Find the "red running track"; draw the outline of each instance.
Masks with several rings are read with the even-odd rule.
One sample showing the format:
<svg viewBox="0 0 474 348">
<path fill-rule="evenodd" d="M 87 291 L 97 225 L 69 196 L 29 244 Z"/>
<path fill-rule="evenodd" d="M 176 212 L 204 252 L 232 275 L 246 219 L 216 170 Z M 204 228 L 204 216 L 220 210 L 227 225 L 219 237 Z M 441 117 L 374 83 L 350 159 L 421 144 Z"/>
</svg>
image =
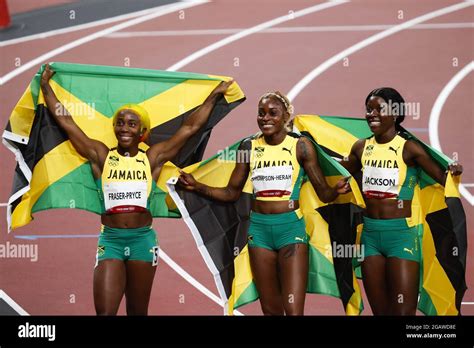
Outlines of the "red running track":
<svg viewBox="0 0 474 348">
<path fill-rule="evenodd" d="M 216 127 L 210 140 L 205 157 L 209 156 L 233 142 L 256 131 L 256 103 L 264 91 L 277 90 L 287 93 L 308 73 L 338 53 L 379 32 L 417 17 L 455 4 L 460 1 L 432 1 L 428 2 L 364 0 L 346 3 L 291 19 L 293 13 L 320 3 L 312 1 L 228 1 L 220 0 L 186 9 L 184 14 L 177 12 L 153 19 L 66 51 L 47 60 L 122 66 L 127 59 L 134 68 L 166 69 L 195 52 L 232 34 L 221 29 L 246 29 L 287 14 L 289 20 L 273 27 L 281 32 L 256 32 L 204 55 L 179 70 L 232 76 L 237 80 L 247 96 L 248 100 Z M 406 120 L 404 125 L 424 141 L 430 143 L 428 128 L 431 110 L 439 94 L 452 77 L 472 60 L 472 20 L 474 11 L 472 6 L 422 22 L 426 27 L 407 29 L 369 45 L 331 66 L 301 90 L 294 100 L 296 112 L 329 115 L 364 116 L 364 99 L 370 90 L 383 85 L 396 87 L 408 101 L 420 103 L 420 118 Z M 77 210 L 57 210 L 38 213 L 29 225 L 8 234 L 5 218 L 0 219 L 0 243 L 30 243 L 38 245 L 38 261 L 3 259 L 0 271 L 0 287 L 30 314 L 94 314 L 92 294 L 92 273 L 95 261 L 96 238 L 47 238 L 29 241 L 15 238 L 22 235 L 90 235 L 98 233 L 100 223 L 97 216 Z M 442 108 L 439 125 L 439 140 L 444 152 L 451 156 L 455 151 L 464 167 L 463 183 L 474 183 L 474 170 L 472 166 L 473 74 L 468 74 L 451 93 Z M 220 315 L 224 311 L 217 304 L 185 280 L 162 259 L 156 275 L 150 305 L 150 314 L 201 314 Z M 217 295 L 213 279 L 195 246 L 193 238 L 182 220 L 155 219 L 154 225 L 164 252 L 207 289 Z M 38 40 L 0 47 L 2 77 L 16 69 L 15 59 L 20 58 L 23 64 L 70 42 L 116 24 L 112 23 Z M 5 124 L 9 115 L 40 63 L 8 81 L 1 88 L 0 100 L 3 111 L 0 124 Z M 317 295 L 307 295 L 306 314 L 340 315 L 344 312 L 338 299 Z M 473 282 L 473 206 L 463 197 L 468 223 L 469 240 L 466 302 L 474 302 Z M 9 196 L 15 162 L 11 152 L 0 146 L 0 155 L 3 160 L 0 188 L 0 202 L 5 203 Z M 261 314 L 258 302 L 241 308 L 243 314 Z M 464 304 L 462 310 L 464 314 L 474 314 L 474 304 Z M 186 30 L 211 30 L 207 34 L 193 35 Z M 163 31 L 178 31 L 175 36 L 163 36 Z M 366 298 L 364 315 L 372 314 Z M 0 207 L 0 214 L 5 214 L 5 207 Z"/>
</svg>

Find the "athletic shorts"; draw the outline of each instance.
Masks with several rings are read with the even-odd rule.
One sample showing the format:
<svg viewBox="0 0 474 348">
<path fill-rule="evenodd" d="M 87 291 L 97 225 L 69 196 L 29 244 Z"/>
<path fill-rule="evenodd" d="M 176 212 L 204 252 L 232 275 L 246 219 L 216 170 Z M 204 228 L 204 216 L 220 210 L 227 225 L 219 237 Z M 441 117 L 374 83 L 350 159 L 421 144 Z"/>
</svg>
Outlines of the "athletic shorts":
<svg viewBox="0 0 474 348">
<path fill-rule="evenodd" d="M 386 219 L 372 219 L 364 216 L 364 223 L 361 238 L 361 244 L 363 247 L 363 252 L 364 258 L 375 255 L 382 255 L 388 258 L 393 257 L 420 262 L 421 258 L 421 251 L 417 229 L 416 227 L 410 227 L 407 221 L 410 218 Z"/>
<path fill-rule="evenodd" d="M 123 229 L 119 228 L 113 228 L 103 225 L 98 241 L 98 245 L 96 259 L 96 267 L 98 262 L 107 259 L 117 259 L 125 261 L 130 260 L 137 260 L 149 262 L 156 266 L 158 262 L 159 247 L 156 232 L 151 226 L 147 226 L 138 228 Z"/>
<path fill-rule="evenodd" d="M 299 208 L 298 210 L 279 214 L 262 214 L 251 211 L 250 215 L 250 224 L 248 234 L 248 247 L 260 247 L 275 251 L 279 250 L 287 245 L 300 243 L 304 244 L 308 244 L 308 238 L 305 227 L 305 223 Z"/>
</svg>

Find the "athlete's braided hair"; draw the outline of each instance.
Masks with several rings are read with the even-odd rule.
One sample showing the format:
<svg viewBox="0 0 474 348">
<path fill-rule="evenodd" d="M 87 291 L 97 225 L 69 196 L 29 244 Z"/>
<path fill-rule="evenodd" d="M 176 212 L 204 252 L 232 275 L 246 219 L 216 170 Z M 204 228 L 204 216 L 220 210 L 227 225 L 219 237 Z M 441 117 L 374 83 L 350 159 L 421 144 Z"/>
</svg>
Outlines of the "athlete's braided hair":
<svg viewBox="0 0 474 348">
<path fill-rule="evenodd" d="M 396 129 L 399 130 L 401 129 L 400 124 L 404 121 L 405 117 L 405 102 L 403 98 L 398 91 L 393 88 L 389 87 L 383 87 L 381 88 L 377 88 L 370 92 L 365 101 L 365 105 L 366 107 L 369 100 L 372 96 L 380 97 L 388 104 L 392 107 L 392 110 L 390 110 L 392 116 L 396 116 L 395 125 Z M 393 108 L 395 106 L 398 108 L 398 112 L 393 113 Z"/>
<path fill-rule="evenodd" d="M 273 91 L 275 92 L 268 92 L 261 96 L 260 100 L 258 101 L 260 102 L 264 99 L 269 97 L 273 97 L 280 101 L 283 105 L 284 106 L 286 111 L 290 114 L 290 117 L 292 115 L 294 111 L 294 107 L 293 106 L 285 95 L 278 91 Z"/>
</svg>

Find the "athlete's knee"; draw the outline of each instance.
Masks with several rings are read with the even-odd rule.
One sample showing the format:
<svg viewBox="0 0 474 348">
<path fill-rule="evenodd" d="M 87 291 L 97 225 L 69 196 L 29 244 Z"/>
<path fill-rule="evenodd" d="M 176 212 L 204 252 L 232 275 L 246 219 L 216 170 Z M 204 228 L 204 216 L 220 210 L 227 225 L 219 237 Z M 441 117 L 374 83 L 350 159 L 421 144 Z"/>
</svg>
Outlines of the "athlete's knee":
<svg viewBox="0 0 474 348">
<path fill-rule="evenodd" d="M 285 314 L 283 306 L 275 303 L 261 303 L 261 305 L 262 311 L 265 316 L 282 316 Z"/>
<path fill-rule="evenodd" d="M 290 306 L 286 308 L 285 309 L 285 314 L 288 316 L 300 316 L 304 315 L 304 306 Z"/>
<path fill-rule="evenodd" d="M 110 308 L 97 308 L 96 306 L 96 315 L 99 316 L 116 316 L 117 314 L 118 309 Z"/>
<path fill-rule="evenodd" d="M 148 314 L 148 309 L 146 308 L 131 308 L 127 307 L 127 315 L 130 316 L 147 316 Z"/>
<path fill-rule="evenodd" d="M 128 297 L 127 301 L 126 306 L 127 315 L 132 316 L 144 316 L 148 315 L 148 301 L 137 301 L 131 301 Z"/>
</svg>

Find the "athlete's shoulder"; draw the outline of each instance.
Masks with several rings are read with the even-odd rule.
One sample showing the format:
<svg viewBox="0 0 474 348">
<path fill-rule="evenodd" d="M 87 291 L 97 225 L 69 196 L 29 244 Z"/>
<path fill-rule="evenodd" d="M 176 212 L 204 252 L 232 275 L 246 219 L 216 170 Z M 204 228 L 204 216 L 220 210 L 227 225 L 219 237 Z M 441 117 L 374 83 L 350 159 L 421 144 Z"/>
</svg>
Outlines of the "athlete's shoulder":
<svg viewBox="0 0 474 348">
<path fill-rule="evenodd" d="M 241 141 L 239 145 L 239 150 L 250 150 L 252 147 L 252 142 L 255 138 L 255 135 L 253 135 L 248 137 L 247 137 L 241 140 Z"/>
</svg>

